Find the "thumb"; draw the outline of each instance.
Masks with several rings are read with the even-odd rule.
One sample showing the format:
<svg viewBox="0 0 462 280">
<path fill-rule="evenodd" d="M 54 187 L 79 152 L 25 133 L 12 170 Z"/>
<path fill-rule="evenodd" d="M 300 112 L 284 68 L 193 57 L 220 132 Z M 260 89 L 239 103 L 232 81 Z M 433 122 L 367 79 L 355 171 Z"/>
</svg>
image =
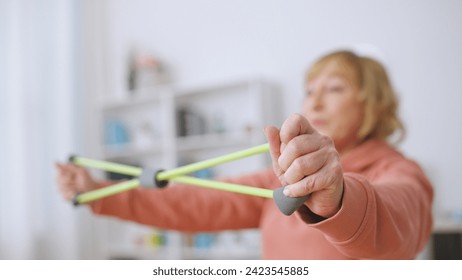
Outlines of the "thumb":
<svg viewBox="0 0 462 280">
<path fill-rule="evenodd" d="M 272 160 L 273 170 L 274 171 L 276 176 L 280 179 L 281 183 L 285 184 L 284 183 L 285 181 L 283 178 L 284 171 L 280 168 L 278 161 L 279 158 L 281 154 L 280 150 L 281 148 L 281 144 L 279 132 L 279 129 L 273 126 L 267 126 L 265 129 L 265 134 L 269 144 L 270 150 L 270 155 Z"/>
</svg>

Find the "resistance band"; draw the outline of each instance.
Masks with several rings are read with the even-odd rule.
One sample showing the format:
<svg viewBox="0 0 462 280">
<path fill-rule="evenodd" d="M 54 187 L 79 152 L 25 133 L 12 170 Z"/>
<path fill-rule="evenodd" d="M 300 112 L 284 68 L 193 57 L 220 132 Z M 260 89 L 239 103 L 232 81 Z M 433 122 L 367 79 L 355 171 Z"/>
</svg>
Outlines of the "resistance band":
<svg viewBox="0 0 462 280">
<path fill-rule="evenodd" d="M 215 158 L 194 163 L 166 171 L 162 170 L 154 170 L 115 163 L 74 156 L 70 157 L 69 161 L 77 165 L 90 168 L 95 168 L 110 172 L 118 173 L 139 178 L 115 184 L 107 187 L 78 194 L 74 197 L 74 204 L 77 205 L 85 203 L 136 188 L 140 186 L 147 187 L 156 187 L 161 188 L 166 186 L 169 181 L 197 186 L 267 198 L 273 198 L 279 209 L 286 215 L 290 215 L 304 203 L 308 197 L 306 196 L 293 198 L 287 197 L 283 194 L 283 187 L 274 190 L 253 187 L 236 184 L 217 181 L 201 179 L 183 175 L 228 162 L 259 154 L 269 151 L 269 143 L 258 146 Z"/>
</svg>

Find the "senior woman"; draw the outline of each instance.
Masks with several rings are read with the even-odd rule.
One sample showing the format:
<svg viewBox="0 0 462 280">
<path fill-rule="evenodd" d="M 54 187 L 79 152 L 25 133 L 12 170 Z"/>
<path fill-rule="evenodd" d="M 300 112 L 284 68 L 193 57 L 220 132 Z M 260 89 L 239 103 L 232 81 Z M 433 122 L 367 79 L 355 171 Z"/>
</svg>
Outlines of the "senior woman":
<svg viewBox="0 0 462 280">
<path fill-rule="evenodd" d="M 385 70 L 377 61 L 346 51 L 337 51 L 320 58 L 307 72 L 303 113 L 290 116 L 279 129 L 271 126 L 266 128 L 266 135 L 269 141 L 273 167 L 259 172 L 224 181 L 272 189 L 278 188 L 281 184 L 285 186 L 284 194 L 290 197 L 309 196 L 305 203 L 297 210 L 296 214 L 288 217 L 281 214 L 273 202 L 267 199 L 208 189 L 196 188 L 183 185 L 160 190 L 145 189 L 141 188 L 89 203 L 94 214 L 108 215 L 166 229 L 196 232 L 252 228 L 260 228 L 262 236 L 263 259 L 413 259 L 421 251 L 429 238 L 432 226 L 431 212 L 433 195 L 432 187 L 422 170 L 415 162 L 406 158 L 386 141 L 392 135 L 401 135 L 405 132 L 397 114 L 397 100 Z M 72 165 L 57 164 L 59 189 L 66 199 L 71 199 L 76 192 L 82 192 L 105 186 L 109 182 L 96 182 L 85 169 Z"/>
</svg>

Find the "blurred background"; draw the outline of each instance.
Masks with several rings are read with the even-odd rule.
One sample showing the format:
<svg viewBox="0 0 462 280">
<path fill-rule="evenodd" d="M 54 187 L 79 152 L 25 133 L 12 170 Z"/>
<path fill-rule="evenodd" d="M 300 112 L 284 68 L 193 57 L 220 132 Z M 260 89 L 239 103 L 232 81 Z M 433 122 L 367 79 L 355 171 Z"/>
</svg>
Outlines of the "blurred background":
<svg viewBox="0 0 462 280">
<path fill-rule="evenodd" d="M 384 63 L 398 92 L 401 103 L 400 112 L 408 131 L 407 138 L 398 146 L 404 153 L 419 162 L 435 185 L 435 241 L 442 246 L 430 245 L 420 258 L 457 258 L 461 256 L 462 188 L 460 177 L 462 160 L 462 2 L 457 0 L 325 1 L 298 0 L 288 1 L 267 0 L 243 1 L 117 0 L 83 1 L 67 0 L 0 0 L 0 147 L 4 147 L 0 159 L 0 259 L 105 259 L 128 258 L 192 259 L 209 258 L 259 258 L 259 231 L 187 235 L 155 229 L 92 215 L 85 207 L 75 208 L 59 196 L 56 188 L 54 162 L 65 161 L 71 153 L 137 165 L 158 164 L 167 168 L 263 142 L 261 126 L 270 123 L 278 125 L 287 116 L 302 109 L 304 71 L 317 57 L 329 51 L 344 47 L 375 57 Z M 264 158 L 256 164 L 249 162 L 203 172 L 200 176 L 206 177 L 236 172 L 244 166 L 264 166 Z M 95 176 L 114 178 L 115 175 L 95 172 Z"/>
</svg>

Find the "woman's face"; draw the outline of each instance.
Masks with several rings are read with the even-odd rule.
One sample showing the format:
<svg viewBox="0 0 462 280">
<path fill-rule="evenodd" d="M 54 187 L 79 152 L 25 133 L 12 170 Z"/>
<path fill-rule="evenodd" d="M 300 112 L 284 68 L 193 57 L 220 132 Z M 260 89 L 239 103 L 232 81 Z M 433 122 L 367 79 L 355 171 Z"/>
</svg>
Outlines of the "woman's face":
<svg viewBox="0 0 462 280">
<path fill-rule="evenodd" d="M 341 153 L 350 149 L 359 143 L 358 132 L 361 126 L 364 113 L 364 109 L 363 105 L 359 100 L 359 87 L 351 79 L 337 71 L 335 67 L 331 65 L 327 65 L 320 73 L 307 83 L 305 88 L 306 94 L 303 107 L 303 114 L 317 131 L 332 138 L 338 151 Z"/>
</svg>

